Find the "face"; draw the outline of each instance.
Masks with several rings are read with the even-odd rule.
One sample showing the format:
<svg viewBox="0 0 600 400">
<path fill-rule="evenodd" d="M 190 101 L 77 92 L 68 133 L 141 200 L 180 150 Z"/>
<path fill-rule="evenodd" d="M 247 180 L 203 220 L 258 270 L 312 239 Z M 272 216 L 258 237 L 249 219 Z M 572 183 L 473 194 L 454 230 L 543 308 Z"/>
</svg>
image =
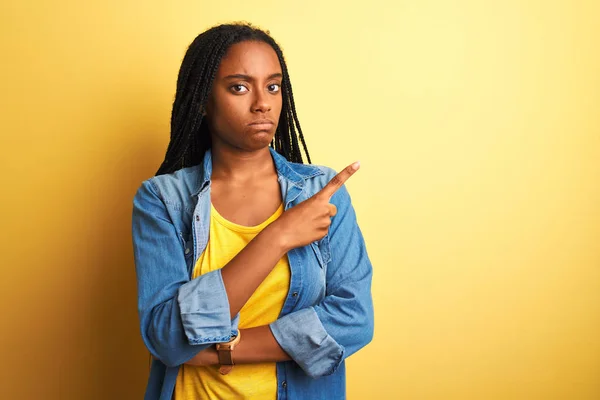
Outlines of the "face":
<svg viewBox="0 0 600 400">
<path fill-rule="evenodd" d="M 245 151 L 253 151 L 266 148 L 274 137 L 282 107 L 281 87 L 282 81 L 282 70 L 277 55 L 271 46 L 263 42 L 253 41 L 245 41 L 231 46 L 223 58 L 218 69 L 206 110 L 206 117 L 214 146 L 224 145 Z"/>
</svg>

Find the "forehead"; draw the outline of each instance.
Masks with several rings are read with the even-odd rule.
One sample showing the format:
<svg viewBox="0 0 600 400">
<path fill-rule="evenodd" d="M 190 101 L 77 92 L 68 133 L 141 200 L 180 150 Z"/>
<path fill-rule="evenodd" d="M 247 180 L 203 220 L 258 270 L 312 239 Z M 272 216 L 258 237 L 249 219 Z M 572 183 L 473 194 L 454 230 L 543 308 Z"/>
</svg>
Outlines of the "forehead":
<svg viewBox="0 0 600 400">
<path fill-rule="evenodd" d="M 275 51 L 269 44 L 258 41 L 244 41 L 231 46 L 222 59 L 217 74 L 220 78 L 232 74 L 243 74 L 256 77 L 260 77 L 282 72 L 278 57 Z"/>
</svg>

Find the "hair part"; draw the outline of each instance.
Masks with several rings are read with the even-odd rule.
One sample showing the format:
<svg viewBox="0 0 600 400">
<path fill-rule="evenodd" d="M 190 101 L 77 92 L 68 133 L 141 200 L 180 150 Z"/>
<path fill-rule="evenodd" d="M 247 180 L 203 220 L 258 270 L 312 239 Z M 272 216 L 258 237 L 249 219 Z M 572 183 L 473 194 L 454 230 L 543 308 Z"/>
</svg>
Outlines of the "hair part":
<svg viewBox="0 0 600 400">
<path fill-rule="evenodd" d="M 296 111 L 292 88 L 283 54 L 279 46 L 268 32 L 255 27 L 248 23 L 235 23 L 215 26 L 197 36 L 187 49 L 179 72 L 175 97 L 172 110 L 170 139 L 164 160 L 155 175 L 171 173 L 183 168 L 199 164 L 204 156 L 205 151 L 211 147 L 211 138 L 207 122 L 204 118 L 206 107 L 217 71 L 223 57 L 229 48 L 234 44 L 246 41 L 260 41 L 269 44 L 277 54 L 282 70 L 282 108 L 277 128 L 271 146 L 290 162 L 303 163 L 300 142 L 309 164 L 311 161 Z"/>
</svg>

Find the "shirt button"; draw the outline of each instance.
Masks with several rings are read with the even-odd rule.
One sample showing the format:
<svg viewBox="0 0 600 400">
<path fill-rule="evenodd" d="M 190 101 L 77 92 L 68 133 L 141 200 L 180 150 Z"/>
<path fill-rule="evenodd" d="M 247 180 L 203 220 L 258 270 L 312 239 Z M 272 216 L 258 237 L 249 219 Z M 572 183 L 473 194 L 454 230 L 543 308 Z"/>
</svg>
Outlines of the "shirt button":
<svg viewBox="0 0 600 400">
<path fill-rule="evenodd" d="M 185 252 L 186 255 L 190 253 L 190 249 L 188 247 L 187 249 L 186 247 Z"/>
<path fill-rule="evenodd" d="M 195 219 L 196 217 L 196 221 L 199 221 L 200 219 L 198 215 L 196 215 Z"/>
<path fill-rule="evenodd" d="M 298 292 L 293 292 L 292 295 L 293 297 L 297 297 L 298 296 Z"/>
<path fill-rule="evenodd" d="M 287 387 L 287 382 L 285 381 L 282 382 L 282 387 L 285 388 Z"/>
</svg>

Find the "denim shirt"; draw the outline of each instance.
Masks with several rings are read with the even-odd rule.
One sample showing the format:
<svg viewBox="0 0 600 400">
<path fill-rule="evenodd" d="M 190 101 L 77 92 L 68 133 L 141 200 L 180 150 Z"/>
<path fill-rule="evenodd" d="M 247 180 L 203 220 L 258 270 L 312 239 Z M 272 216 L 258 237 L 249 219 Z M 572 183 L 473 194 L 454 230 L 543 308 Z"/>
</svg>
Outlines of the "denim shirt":
<svg viewBox="0 0 600 400">
<path fill-rule="evenodd" d="M 143 341 L 153 357 L 145 400 L 167 400 L 172 398 L 179 366 L 212 344 L 228 341 L 238 330 L 239 314 L 231 319 L 228 299 L 220 270 L 212 271 L 191 280 L 194 264 L 206 247 L 209 237 L 212 160 L 210 149 L 205 155 L 202 164 L 151 178 L 143 182 L 134 197 L 132 228 L 138 295 L 138 309 Z M 306 246 L 293 249 L 287 253 L 291 272 L 289 291 L 278 319 L 269 325 L 275 339 L 293 361 L 277 362 L 278 400 L 319 399 L 333 400 L 345 398 L 345 359 L 371 341 L 373 334 L 373 308 L 371 294 L 372 268 L 347 190 L 343 185 L 330 199 L 338 211 L 325 237 Z M 331 168 L 292 163 L 271 149 L 286 210 L 313 196 L 328 183 L 335 174 Z"/>
</svg>

